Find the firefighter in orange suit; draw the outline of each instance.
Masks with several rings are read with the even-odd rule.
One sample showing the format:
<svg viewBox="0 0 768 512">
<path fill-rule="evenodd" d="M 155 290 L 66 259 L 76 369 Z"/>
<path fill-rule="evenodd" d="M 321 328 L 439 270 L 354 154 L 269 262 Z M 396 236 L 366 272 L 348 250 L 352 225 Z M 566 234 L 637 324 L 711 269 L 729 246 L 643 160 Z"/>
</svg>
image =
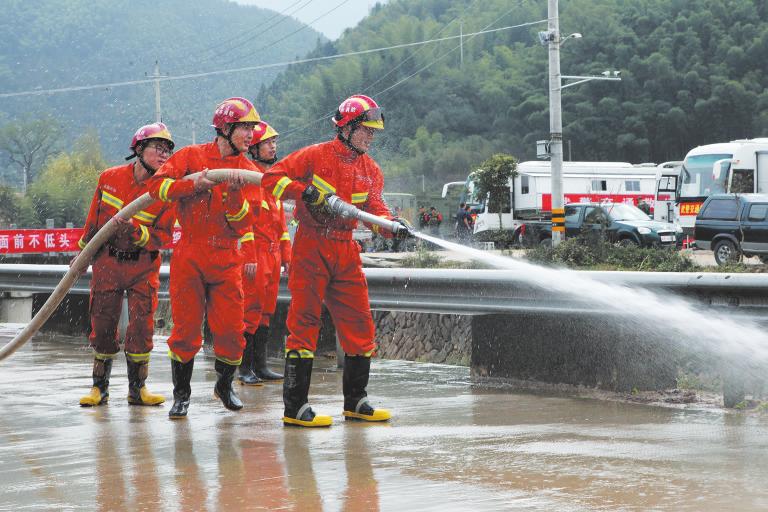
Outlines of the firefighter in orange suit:
<svg viewBox="0 0 768 512">
<path fill-rule="evenodd" d="M 274 372 L 267 367 L 267 345 L 269 332 L 270 318 L 275 311 L 281 271 L 281 266 L 289 268 L 291 253 L 291 245 L 285 221 L 282 203 L 269 193 L 263 193 L 261 187 L 249 185 L 245 189 L 252 209 L 261 209 L 260 221 L 253 226 L 255 255 L 249 256 L 257 265 L 255 281 L 244 280 L 245 298 L 245 334 L 246 344 L 238 378 L 244 385 L 259 385 L 264 381 L 282 381 L 283 375 Z M 263 121 L 257 125 L 253 135 L 249 152 L 257 167 L 263 171 L 268 169 L 277 161 L 277 141 L 278 133 L 267 123 Z"/>
<path fill-rule="evenodd" d="M 342 102 L 333 119 L 337 129 L 337 139 L 303 148 L 287 156 L 265 173 L 262 186 L 278 199 L 284 198 L 297 199 L 296 215 L 300 224 L 294 240 L 292 263 L 289 274 L 289 286 L 292 298 L 287 320 L 289 335 L 286 345 L 283 424 L 310 427 L 328 426 L 333 422 L 330 416 L 315 415 L 308 403 L 308 393 L 314 356 L 320 325 L 322 302 L 326 305 L 332 317 L 345 356 L 343 382 L 345 418 L 369 421 L 387 421 L 390 417 L 389 411 L 373 408 L 368 402 L 366 388 L 368 383 L 371 357 L 375 350 L 373 321 L 368 301 L 367 285 L 362 269 L 358 245 L 351 236 L 357 221 L 333 216 L 327 207 L 326 196 L 333 194 L 372 214 L 392 219 L 382 198 L 383 178 L 379 166 L 366 153 L 376 132 L 384 127 L 383 115 L 377 104 L 370 97 L 355 95 Z"/>
<path fill-rule="evenodd" d="M 160 264 L 159 249 L 170 241 L 175 217 L 173 209 L 162 203 L 154 203 L 138 213 L 129 221 L 121 221 L 115 235 L 102 247 L 93 260 L 90 302 L 91 329 L 90 344 L 95 353 L 93 369 L 93 386 L 89 394 L 80 398 L 80 406 L 97 406 L 108 401 L 108 388 L 113 360 L 120 349 L 117 330 L 122 308 L 123 293 L 127 292 L 129 319 L 125 342 L 129 384 L 128 403 L 138 405 L 158 405 L 164 402 L 164 397 L 150 392 L 145 385 L 150 355 L 153 347 L 153 321 L 157 303 Z M 147 191 L 146 182 L 169 157 L 174 147 L 170 132 L 163 123 L 155 123 L 141 127 L 135 134 L 130 145 L 131 154 L 127 160 L 137 157 L 136 162 L 108 169 L 101 173 L 90 207 L 79 246 L 82 250 L 89 240 L 121 209 Z"/>
<path fill-rule="evenodd" d="M 232 387 L 235 371 L 240 363 L 245 342 L 243 336 L 243 260 L 239 244 L 246 250 L 253 237 L 250 229 L 254 221 L 251 210 L 242 190 L 243 180 L 234 170 L 228 183 L 217 184 L 205 176 L 205 170 L 221 168 L 256 170 L 255 166 L 245 157 L 259 116 L 251 102 L 243 98 L 229 98 L 218 105 L 213 117 L 216 139 L 211 143 L 188 146 L 175 153 L 158 171 L 149 183 L 150 194 L 161 201 L 175 203 L 177 217 L 181 227 L 181 237 L 174 249 L 170 271 L 170 292 L 173 326 L 168 342 L 174 388 L 174 403 L 169 413 L 170 418 L 186 417 L 191 391 L 190 384 L 195 356 L 202 344 L 201 325 L 205 314 L 214 339 L 215 365 L 217 376 L 214 393 L 229 410 L 242 409 L 242 403 Z M 183 180 L 179 178 L 203 170 L 195 179 Z M 256 271 L 250 266 L 245 272 L 252 274 Z"/>
</svg>

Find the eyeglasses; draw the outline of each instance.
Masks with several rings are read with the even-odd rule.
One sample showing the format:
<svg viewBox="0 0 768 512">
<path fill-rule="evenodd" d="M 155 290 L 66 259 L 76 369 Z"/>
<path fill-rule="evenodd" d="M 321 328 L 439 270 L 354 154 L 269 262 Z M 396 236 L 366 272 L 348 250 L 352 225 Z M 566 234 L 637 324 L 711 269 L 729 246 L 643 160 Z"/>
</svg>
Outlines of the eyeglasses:
<svg viewBox="0 0 768 512">
<path fill-rule="evenodd" d="M 147 145 L 147 147 L 153 148 L 157 153 L 161 154 L 170 155 L 173 153 L 173 149 L 169 146 L 165 144 L 153 143 Z"/>
</svg>

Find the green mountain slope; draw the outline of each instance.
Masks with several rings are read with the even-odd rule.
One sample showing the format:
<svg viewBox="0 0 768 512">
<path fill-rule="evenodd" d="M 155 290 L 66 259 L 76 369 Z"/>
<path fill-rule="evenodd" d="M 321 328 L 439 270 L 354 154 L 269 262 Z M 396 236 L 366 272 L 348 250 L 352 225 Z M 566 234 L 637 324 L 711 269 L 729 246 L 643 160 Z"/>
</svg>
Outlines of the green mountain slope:
<svg viewBox="0 0 768 512">
<path fill-rule="evenodd" d="M 154 73 L 155 61 L 159 61 L 161 74 L 175 76 L 289 61 L 310 51 L 323 36 L 294 19 L 282 17 L 269 10 L 240 5 L 224 0 L 102 1 L 66 0 L 5 0 L 0 19 L 0 93 L 5 93 L 140 80 Z M 155 120 L 155 99 L 153 83 L 52 94 L 0 98 L 0 124 L 50 114 L 65 126 L 68 143 L 92 128 L 98 132 L 108 160 L 115 161 L 126 155 L 126 148 L 136 127 Z M 236 94 L 254 99 L 260 87 L 274 79 L 281 69 L 272 68 L 264 70 L 230 73 L 185 80 L 161 82 L 161 105 L 164 118 L 181 145 L 191 143 L 193 128 L 198 142 L 211 138 L 210 120 L 217 101 Z M 271 44 L 295 31 L 299 31 L 276 44 Z"/>
<path fill-rule="evenodd" d="M 736 138 L 768 135 L 768 27 L 766 2 L 746 0 L 560 0 L 561 33 L 581 32 L 584 38 L 566 41 L 561 54 L 563 75 L 595 75 L 609 69 L 622 71 L 622 83 L 593 81 L 563 91 L 564 137 L 574 160 L 625 160 L 634 162 L 679 159 L 694 145 Z M 333 136 L 328 116 L 346 95 L 362 92 L 373 96 L 387 111 L 387 129 L 377 142 L 376 156 L 383 165 L 391 190 L 420 186 L 422 174 L 434 189 L 444 182 L 465 177 L 471 166 L 500 150 L 525 159 L 535 158 L 535 140 L 549 138 L 547 49 L 539 44 L 536 32 L 547 29 L 545 24 L 465 38 L 462 57 L 456 39 L 416 48 L 408 48 L 291 67 L 259 95 L 258 106 L 283 134 L 281 152 Z M 459 34 L 461 19 L 464 33 L 546 19 L 546 2 L 495 0 L 398 0 L 377 9 L 357 27 L 346 32 L 339 41 L 324 45 L 317 54 L 329 55 Z"/>
</svg>

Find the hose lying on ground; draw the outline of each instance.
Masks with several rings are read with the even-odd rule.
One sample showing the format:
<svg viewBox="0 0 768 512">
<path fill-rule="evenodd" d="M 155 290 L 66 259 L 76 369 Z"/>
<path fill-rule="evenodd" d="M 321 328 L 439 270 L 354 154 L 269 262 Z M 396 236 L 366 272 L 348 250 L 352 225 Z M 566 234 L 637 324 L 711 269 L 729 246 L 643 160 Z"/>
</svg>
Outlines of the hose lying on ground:
<svg viewBox="0 0 768 512">
<path fill-rule="evenodd" d="M 66 295 L 86 270 L 94 256 L 104 243 L 112 237 L 118 227 L 118 223 L 113 217 L 98 231 L 77 256 L 67 272 L 38 312 L 24 328 L 16 335 L 12 341 L 0 349 L 0 361 L 8 357 L 27 342 L 42 326 L 53 313 Z M 207 171 L 206 177 L 213 181 L 223 182 L 230 178 L 233 172 L 239 173 L 249 183 L 260 185 L 262 176 L 261 172 L 238 169 L 216 169 Z M 124 207 L 114 216 L 126 220 L 130 220 L 134 215 L 154 202 L 148 192 L 141 196 Z M 184 177 L 184 179 L 192 179 L 201 173 L 194 173 Z"/>
</svg>

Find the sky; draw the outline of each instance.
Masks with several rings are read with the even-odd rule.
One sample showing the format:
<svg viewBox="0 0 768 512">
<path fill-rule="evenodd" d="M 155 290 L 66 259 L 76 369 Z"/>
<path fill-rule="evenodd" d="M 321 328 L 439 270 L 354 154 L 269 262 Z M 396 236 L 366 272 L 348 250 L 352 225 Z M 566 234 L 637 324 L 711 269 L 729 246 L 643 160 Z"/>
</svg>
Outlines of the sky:
<svg viewBox="0 0 768 512">
<path fill-rule="evenodd" d="M 266 8 L 292 16 L 302 22 L 309 24 L 330 39 L 337 39 L 346 28 L 353 27 L 367 15 L 370 9 L 377 3 L 385 4 L 389 0 L 235 0 L 238 4 L 247 5 L 254 5 L 259 7 Z M 340 5 L 340 7 L 312 23 L 317 18 Z"/>
</svg>

